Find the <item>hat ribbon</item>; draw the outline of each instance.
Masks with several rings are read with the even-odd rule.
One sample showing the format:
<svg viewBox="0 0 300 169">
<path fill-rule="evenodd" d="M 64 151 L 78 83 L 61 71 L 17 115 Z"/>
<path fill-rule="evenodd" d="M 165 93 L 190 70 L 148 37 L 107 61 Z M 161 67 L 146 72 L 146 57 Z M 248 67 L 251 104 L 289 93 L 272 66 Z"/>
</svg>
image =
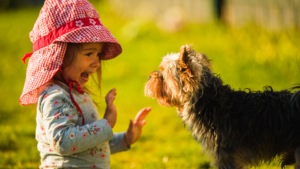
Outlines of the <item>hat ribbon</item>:
<svg viewBox="0 0 300 169">
<path fill-rule="evenodd" d="M 85 125 L 85 121 L 84 116 L 81 109 L 77 103 L 76 102 L 72 94 L 72 89 L 73 83 L 76 83 L 78 92 L 82 94 L 83 93 L 84 93 L 81 89 L 79 83 L 77 81 L 71 80 L 67 80 L 61 68 L 59 68 L 59 69 L 67 83 L 69 84 L 70 93 L 70 97 L 72 102 L 75 106 L 82 116 L 82 125 Z"/>
<path fill-rule="evenodd" d="M 23 63 L 26 64 L 26 59 L 32 56 L 33 53 L 26 53 L 22 59 Z"/>
<path fill-rule="evenodd" d="M 49 45 L 58 38 L 63 35 L 69 32 L 82 27 L 91 26 L 102 26 L 104 25 L 100 22 L 99 18 L 90 18 L 86 17 L 88 18 L 82 18 L 71 21 L 61 26 L 56 28 L 53 30 L 48 34 L 47 35 L 40 38 L 33 43 L 33 50 L 34 52 Z M 25 60 L 33 54 L 31 53 L 26 53 L 24 57 L 22 59 L 24 64 L 25 64 Z"/>
</svg>

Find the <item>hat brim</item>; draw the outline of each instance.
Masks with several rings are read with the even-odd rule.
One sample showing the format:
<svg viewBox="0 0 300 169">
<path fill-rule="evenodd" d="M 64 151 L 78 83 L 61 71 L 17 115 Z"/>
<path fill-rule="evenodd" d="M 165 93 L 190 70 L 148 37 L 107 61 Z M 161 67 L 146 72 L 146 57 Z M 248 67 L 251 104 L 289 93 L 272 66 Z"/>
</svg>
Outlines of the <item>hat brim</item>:
<svg viewBox="0 0 300 169">
<path fill-rule="evenodd" d="M 96 26 L 91 26 L 81 27 L 71 31 L 61 36 L 54 41 L 55 42 L 64 42 L 79 43 L 100 42 L 105 42 L 102 52 L 102 55 L 101 59 L 104 60 L 108 60 L 114 58 L 120 54 L 121 54 L 122 50 L 122 48 L 118 41 L 115 38 L 106 27 L 98 25 L 94 25 Z"/>
<path fill-rule="evenodd" d="M 59 42 L 55 42 L 51 44 L 34 52 L 30 58 L 28 62 L 28 65 L 24 87 L 22 94 L 19 100 L 22 105 L 26 105 L 33 104 L 37 102 L 37 94 L 38 94 L 36 89 L 50 81 L 52 78 L 62 65 L 64 57 L 67 47 L 67 43 Z"/>
</svg>

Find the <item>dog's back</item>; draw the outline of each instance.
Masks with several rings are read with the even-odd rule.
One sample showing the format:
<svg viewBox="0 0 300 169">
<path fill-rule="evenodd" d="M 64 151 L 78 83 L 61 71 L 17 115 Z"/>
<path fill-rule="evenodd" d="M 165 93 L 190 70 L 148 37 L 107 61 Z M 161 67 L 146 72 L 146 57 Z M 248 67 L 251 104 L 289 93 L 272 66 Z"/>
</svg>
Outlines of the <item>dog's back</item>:
<svg viewBox="0 0 300 169">
<path fill-rule="evenodd" d="M 195 105 L 195 114 L 194 123 L 201 124 L 204 126 L 196 133 L 202 133 L 199 137 L 216 158 L 222 161 L 216 161 L 217 164 L 228 163 L 235 166 L 240 163 L 240 165 L 256 165 L 264 161 L 269 161 L 278 156 L 283 155 L 283 165 L 289 164 L 295 162 L 295 149 L 300 146 L 300 92 L 292 93 L 287 90 L 276 92 L 270 87 L 265 87 L 263 92 L 258 91 L 244 90 L 234 91 L 228 86 L 222 84 L 222 80 L 217 76 L 210 74 L 204 76 L 208 78 L 203 85 L 205 89 L 200 92 L 201 96 Z M 230 159 L 240 159 L 236 161 L 228 160 Z"/>
</svg>

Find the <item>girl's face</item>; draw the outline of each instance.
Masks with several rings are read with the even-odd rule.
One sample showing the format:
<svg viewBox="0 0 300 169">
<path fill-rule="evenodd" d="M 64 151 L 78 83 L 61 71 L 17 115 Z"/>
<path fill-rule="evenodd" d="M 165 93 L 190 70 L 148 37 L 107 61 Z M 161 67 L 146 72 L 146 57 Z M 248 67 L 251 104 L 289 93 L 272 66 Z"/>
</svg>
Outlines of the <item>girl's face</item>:
<svg viewBox="0 0 300 169">
<path fill-rule="evenodd" d="M 104 43 L 96 42 L 94 43 L 84 43 L 81 50 L 75 56 L 71 64 L 63 69 L 63 71 L 65 75 L 68 80 L 74 80 L 78 82 L 81 88 L 83 88 L 88 81 L 91 74 L 95 73 L 97 69 L 100 65 L 100 54 L 102 50 Z"/>
</svg>

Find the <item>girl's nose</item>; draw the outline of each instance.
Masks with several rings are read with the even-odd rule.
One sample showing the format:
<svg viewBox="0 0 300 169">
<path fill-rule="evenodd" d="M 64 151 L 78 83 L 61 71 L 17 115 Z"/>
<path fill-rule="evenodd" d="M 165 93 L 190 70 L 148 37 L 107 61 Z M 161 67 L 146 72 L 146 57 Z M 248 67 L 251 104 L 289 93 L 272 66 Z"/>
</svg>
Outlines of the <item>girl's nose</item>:
<svg viewBox="0 0 300 169">
<path fill-rule="evenodd" d="M 94 59 L 92 66 L 96 68 L 98 68 L 100 65 L 100 61 L 98 57 Z"/>
</svg>

